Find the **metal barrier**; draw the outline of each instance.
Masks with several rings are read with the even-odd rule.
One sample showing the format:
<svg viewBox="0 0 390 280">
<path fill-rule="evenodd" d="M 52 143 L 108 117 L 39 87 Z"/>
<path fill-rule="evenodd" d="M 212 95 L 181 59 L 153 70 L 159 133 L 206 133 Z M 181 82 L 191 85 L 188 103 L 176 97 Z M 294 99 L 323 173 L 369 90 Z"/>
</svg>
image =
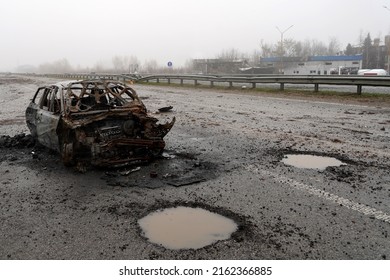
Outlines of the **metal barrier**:
<svg viewBox="0 0 390 280">
<path fill-rule="evenodd" d="M 109 79 L 127 82 L 131 81 L 137 83 L 155 81 L 158 83 L 165 81 L 169 84 L 174 80 L 178 80 L 182 86 L 185 81 L 192 81 L 195 86 L 199 85 L 200 81 L 205 82 L 209 82 L 212 88 L 216 83 L 227 83 L 229 87 L 233 87 L 234 83 L 245 84 L 249 84 L 252 88 L 256 88 L 257 84 L 280 84 L 280 90 L 284 90 L 285 84 L 305 84 L 314 85 L 314 91 L 319 92 L 319 85 L 338 85 L 357 86 L 357 94 L 362 94 L 362 86 L 386 87 L 390 87 L 390 76 L 354 76 L 350 75 L 346 76 L 332 76 L 310 75 L 306 76 L 300 75 L 186 75 L 166 74 L 152 75 L 141 77 L 140 75 L 122 74 L 96 74 L 92 73 L 88 74 L 80 74 L 66 73 L 64 74 L 49 74 L 35 75 L 39 76 L 52 77 L 68 79 Z"/>
<path fill-rule="evenodd" d="M 140 78 L 142 77 L 138 75 L 134 75 L 112 74 L 97 74 L 91 73 L 87 74 L 73 73 L 65 73 L 63 74 L 35 74 L 35 76 L 42 76 L 52 78 L 72 79 L 79 80 L 86 80 L 99 79 L 116 80 L 126 82 L 131 81 L 135 81 Z"/>
<path fill-rule="evenodd" d="M 210 86 L 213 87 L 216 82 L 221 83 L 228 83 L 229 87 L 233 87 L 233 83 L 248 84 L 255 89 L 257 84 L 280 84 L 280 90 L 284 90 L 284 84 L 307 84 L 314 85 L 314 91 L 319 92 L 319 85 L 339 85 L 356 86 L 358 95 L 362 93 L 362 87 L 365 86 L 386 87 L 390 87 L 390 76 L 318 76 L 310 75 L 306 76 L 290 75 L 278 75 L 244 76 L 240 75 L 222 76 L 217 75 L 213 76 L 195 75 L 150 75 L 138 79 L 137 82 L 147 81 L 148 82 L 154 80 L 158 83 L 165 79 L 169 84 L 174 79 L 179 80 L 181 85 L 183 84 L 185 80 L 193 81 L 194 85 L 198 85 L 198 81 L 205 81 L 210 82 Z"/>
</svg>

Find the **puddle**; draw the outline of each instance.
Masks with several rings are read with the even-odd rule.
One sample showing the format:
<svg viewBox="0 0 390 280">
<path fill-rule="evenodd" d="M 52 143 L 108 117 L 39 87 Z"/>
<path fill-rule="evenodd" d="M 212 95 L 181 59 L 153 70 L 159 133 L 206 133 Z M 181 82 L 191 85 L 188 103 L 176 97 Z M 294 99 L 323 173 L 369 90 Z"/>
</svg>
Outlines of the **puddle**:
<svg viewBox="0 0 390 280">
<path fill-rule="evenodd" d="M 282 160 L 283 163 L 287 165 L 293 166 L 299 168 L 316 169 L 320 170 L 324 170 L 328 167 L 335 166 L 347 165 L 336 158 L 319 156 L 307 155 L 285 155 L 285 156 Z"/>
<path fill-rule="evenodd" d="M 178 250 L 181 249 L 198 249 L 214 243 L 220 240 L 225 240 L 230 238 L 232 233 L 238 229 L 237 225 L 233 220 L 212 212 L 199 208 L 181 207 L 169 208 L 152 213 L 138 221 L 144 235 L 150 242 L 161 245 L 168 249 Z"/>
</svg>

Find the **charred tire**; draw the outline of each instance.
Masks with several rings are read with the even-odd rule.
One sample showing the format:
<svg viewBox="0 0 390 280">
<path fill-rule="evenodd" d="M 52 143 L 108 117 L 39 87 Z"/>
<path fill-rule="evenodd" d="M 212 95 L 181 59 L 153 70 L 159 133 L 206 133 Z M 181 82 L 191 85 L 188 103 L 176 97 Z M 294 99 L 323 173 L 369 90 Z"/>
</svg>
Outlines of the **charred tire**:
<svg viewBox="0 0 390 280">
<path fill-rule="evenodd" d="M 71 166 L 75 165 L 73 150 L 73 143 L 64 143 L 61 148 L 61 154 L 63 162 L 65 166 Z"/>
<path fill-rule="evenodd" d="M 164 149 L 160 148 L 156 149 L 153 149 L 149 151 L 149 153 L 152 157 L 157 158 L 155 157 L 160 157 L 163 153 Z"/>
</svg>

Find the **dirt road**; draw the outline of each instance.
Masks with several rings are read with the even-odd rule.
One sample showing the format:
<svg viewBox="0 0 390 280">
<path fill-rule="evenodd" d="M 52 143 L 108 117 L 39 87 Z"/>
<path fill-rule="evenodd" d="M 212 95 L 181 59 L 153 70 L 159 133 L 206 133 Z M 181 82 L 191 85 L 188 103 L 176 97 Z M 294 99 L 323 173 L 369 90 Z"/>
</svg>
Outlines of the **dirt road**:
<svg viewBox="0 0 390 280">
<path fill-rule="evenodd" d="M 134 85 L 150 112 L 165 106 L 173 106 L 173 111 L 158 114 L 162 120 L 177 116 L 176 124 L 165 139 L 167 144 L 165 156 L 132 172 L 137 166 L 114 170 L 93 169 L 84 174 L 63 166 L 58 155 L 34 144 L 29 137 L 20 133 L 28 133 L 24 120 L 24 111 L 37 86 L 52 80 L 42 78 L 36 79 L 11 76 L 0 76 L 0 175 L 0 259 L 386 259 L 390 258 L 390 133 L 390 107 L 388 103 L 367 100 L 331 99 L 247 92 L 242 90 L 218 90 Z M 200 207 L 233 219 L 240 227 L 230 238 L 199 249 L 171 250 L 150 242 L 145 238 L 138 224 L 139 219 L 156 210 L 176 206 Z M 284 156 L 297 154 L 333 157 L 343 162 L 341 166 L 328 167 L 324 170 L 293 167 L 282 162 Z"/>
</svg>

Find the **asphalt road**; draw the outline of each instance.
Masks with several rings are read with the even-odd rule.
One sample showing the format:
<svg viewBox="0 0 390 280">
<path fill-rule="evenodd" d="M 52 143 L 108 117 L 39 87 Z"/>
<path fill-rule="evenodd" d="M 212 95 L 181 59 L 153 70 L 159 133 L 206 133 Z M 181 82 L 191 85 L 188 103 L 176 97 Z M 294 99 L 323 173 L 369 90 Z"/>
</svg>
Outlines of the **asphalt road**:
<svg viewBox="0 0 390 280">
<path fill-rule="evenodd" d="M 12 137 L 16 144 L 11 148 L 0 145 L 0 259 L 386 259 L 390 258 L 390 151 L 390 104 L 367 100 L 314 98 L 284 94 L 253 93 L 241 90 L 218 90 L 134 85 L 149 110 L 153 114 L 161 107 L 173 105 L 173 111 L 154 115 L 163 121 L 176 116 L 176 124 L 165 139 L 167 144 L 165 157 L 150 164 L 141 166 L 139 171 L 128 173 L 133 167 L 117 170 L 104 170 L 92 169 L 84 174 L 63 166 L 58 155 L 45 149 L 25 146 L 19 137 Z M 200 207 L 234 219 L 240 228 L 230 238 L 199 249 L 173 250 L 148 242 L 138 224 L 139 219 L 156 210 L 176 206 Z M 24 110 L 36 87 L 49 80 L 0 79 L 0 134 L 13 136 L 27 131 L 23 118 Z M 335 157 L 346 164 L 338 167 L 329 167 L 324 170 L 298 168 L 286 165 L 281 161 L 286 154 L 305 154 Z"/>
</svg>

